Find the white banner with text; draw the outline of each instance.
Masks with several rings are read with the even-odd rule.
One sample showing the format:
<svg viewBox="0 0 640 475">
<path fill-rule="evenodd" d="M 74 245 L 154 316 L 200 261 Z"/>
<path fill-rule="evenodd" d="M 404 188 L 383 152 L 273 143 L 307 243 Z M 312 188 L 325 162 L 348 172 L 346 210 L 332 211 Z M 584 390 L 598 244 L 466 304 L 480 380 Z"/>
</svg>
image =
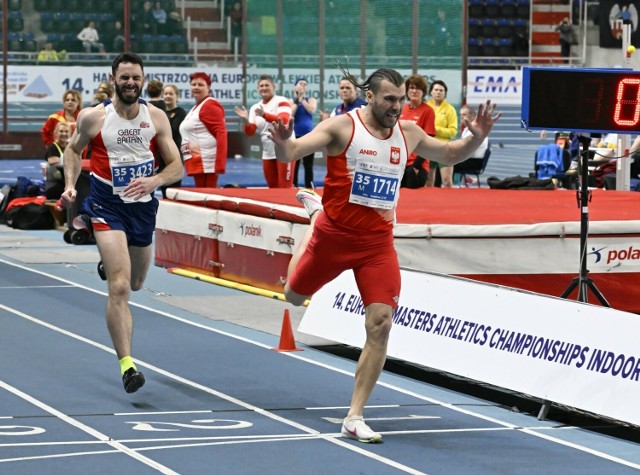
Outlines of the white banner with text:
<svg viewBox="0 0 640 475">
<path fill-rule="evenodd" d="M 109 80 L 110 67 L 56 66 L 46 66 L 12 65 L 7 72 L 7 95 L 9 103 L 54 103 L 61 104 L 64 92 L 69 89 L 75 89 L 82 93 L 84 103 L 90 103 L 95 90 L 101 81 Z M 269 74 L 277 80 L 278 69 L 248 67 L 246 78 L 242 75 L 242 68 L 164 67 L 145 67 L 146 81 L 156 79 L 166 85 L 173 84 L 177 86 L 180 92 L 179 102 L 183 104 L 193 103 L 190 92 L 189 77 L 193 72 L 204 71 L 210 74 L 212 81 L 211 91 L 213 97 L 223 104 L 238 105 L 242 103 L 242 95 L 243 84 L 247 82 L 247 106 L 261 100 L 256 87 L 261 74 Z M 283 95 L 290 98 L 297 78 L 303 77 L 307 80 L 309 94 L 316 99 L 320 99 L 320 75 L 318 69 L 288 68 L 283 71 L 281 83 L 277 85 L 277 91 L 281 85 Z M 462 93 L 460 70 L 432 70 L 425 74 L 429 82 L 441 78 L 448 86 L 448 96 L 453 104 L 458 104 Z M 328 110 L 342 102 L 339 96 L 339 84 L 342 74 L 337 68 L 325 69 L 323 99 Z M 399 70 L 405 77 L 411 74 L 411 70 Z M 3 74 L 0 70 L 0 90 L 2 86 Z M 365 72 L 369 75 L 373 70 Z"/>
<path fill-rule="evenodd" d="M 611 309 L 443 275 L 402 270 L 402 294 L 393 318 L 394 323 L 388 347 L 389 356 L 609 417 L 640 426 L 640 414 L 637 410 L 637 402 L 640 398 L 640 350 L 637 340 L 640 330 L 640 316 Z M 362 347 L 365 341 L 364 310 L 352 272 L 345 272 L 314 295 L 299 327 L 299 331 L 356 347 Z"/>
<path fill-rule="evenodd" d="M 520 105 L 522 101 L 522 70 L 467 70 L 467 103 L 475 106 L 489 99 L 499 105 Z"/>
</svg>

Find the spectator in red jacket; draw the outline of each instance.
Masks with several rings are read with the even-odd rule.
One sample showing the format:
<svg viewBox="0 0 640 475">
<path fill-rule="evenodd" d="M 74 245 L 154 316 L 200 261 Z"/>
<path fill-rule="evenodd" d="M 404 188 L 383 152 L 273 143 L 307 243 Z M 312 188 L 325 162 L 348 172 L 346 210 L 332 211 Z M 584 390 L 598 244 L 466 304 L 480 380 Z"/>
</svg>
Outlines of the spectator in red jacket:
<svg viewBox="0 0 640 475">
<path fill-rule="evenodd" d="M 197 103 L 188 113 L 179 128 L 182 139 L 181 150 L 187 174 L 194 177 L 196 187 L 202 187 L 213 188 L 217 187 L 218 176 L 225 173 L 227 156 L 227 132 L 224 109 L 220 103 L 211 97 L 211 79 L 209 75 L 203 72 L 195 72 L 190 77 L 191 94 Z"/>
<path fill-rule="evenodd" d="M 80 93 L 75 90 L 67 90 L 63 96 L 63 109 L 49 116 L 45 122 L 41 130 L 41 136 L 43 140 L 45 148 L 49 147 L 54 141 L 54 132 L 56 125 L 60 122 L 67 122 L 71 125 L 72 131 L 75 130 L 75 126 L 78 115 L 82 107 L 82 99 Z"/>
</svg>

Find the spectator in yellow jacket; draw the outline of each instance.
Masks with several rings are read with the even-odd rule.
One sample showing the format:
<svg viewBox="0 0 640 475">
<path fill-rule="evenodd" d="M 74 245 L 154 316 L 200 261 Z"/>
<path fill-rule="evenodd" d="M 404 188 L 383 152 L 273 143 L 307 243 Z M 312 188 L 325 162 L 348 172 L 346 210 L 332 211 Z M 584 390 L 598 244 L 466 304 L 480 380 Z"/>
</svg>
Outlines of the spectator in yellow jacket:
<svg viewBox="0 0 640 475">
<path fill-rule="evenodd" d="M 431 97 L 426 103 L 433 108 L 435 113 L 435 120 L 436 138 L 444 142 L 452 140 L 458 134 L 458 120 L 456 110 L 451 104 L 446 101 L 446 97 L 448 89 L 444 81 L 438 80 L 434 80 L 430 85 L 429 93 Z M 446 166 L 440 165 L 436 162 L 430 161 L 430 171 L 427 181 L 427 186 L 434 186 L 435 182 L 436 174 L 439 168 L 442 182 L 442 187 L 453 187 L 453 166 Z"/>
</svg>

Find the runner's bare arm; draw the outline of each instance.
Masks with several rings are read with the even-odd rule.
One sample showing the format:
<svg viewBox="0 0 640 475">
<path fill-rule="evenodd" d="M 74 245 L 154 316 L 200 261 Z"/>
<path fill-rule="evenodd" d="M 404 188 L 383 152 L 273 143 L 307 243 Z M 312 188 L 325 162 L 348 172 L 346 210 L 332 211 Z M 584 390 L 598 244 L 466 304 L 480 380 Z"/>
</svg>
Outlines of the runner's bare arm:
<svg viewBox="0 0 640 475">
<path fill-rule="evenodd" d="M 64 160 L 65 190 L 61 196 L 62 202 L 66 205 L 73 203 L 76 197 L 76 192 L 75 185 L 82 169 L 82 153 L 85 147 L 89 144 L 91 140 L 99 131 L 104 117 L 104 107 L 98 106 L 93 108 L 83 109 L 79 114 L 76 128 L 64 152 Z"/>
<path fill-rule="evenodd" d="M 285 126 L 281 119 L 273 123 L 270 130 L 270 138 L 274 141 L 276 156 L 278 160 L 285 163 L 294 161 L 317 151 L 326 149 L 329 155 L 335 155 L 344 149 L 350 135 L 352 124 L 351 120 L 345 116 L 338 116 L 321 122 L 309 133 L 300 138 L 293 140 L 289 140 L 293 132 L 293 119 Z"/>
</svg>

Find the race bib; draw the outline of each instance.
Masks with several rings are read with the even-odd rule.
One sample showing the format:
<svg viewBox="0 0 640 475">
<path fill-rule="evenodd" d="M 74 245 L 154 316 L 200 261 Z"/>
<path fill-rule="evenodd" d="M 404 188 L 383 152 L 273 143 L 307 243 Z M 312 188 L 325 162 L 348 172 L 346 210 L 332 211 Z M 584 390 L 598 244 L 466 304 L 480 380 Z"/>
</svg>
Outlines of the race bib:
<svg viewBox="0 0 640 475">
<path fill-rule="evenodd" d="M 111 162 L 111 169 L 113 188 L 113 194 L 121 194 L 127 186 L 133 179 L 148 176 L 152 176 L 154 171 L 154 160 L 152 158 L 143 162 L 139 163 L 122 162 L 118 163 Z"/>
<path fill-rule="evenodd" d="M 397 200 L 402 170 L 401 167 L 375 163 L 366 161 L 357 161 L 354 173 L 353 183 L 349 200 L 352 203 L 374 208 L 389 209 L 393 209 Z"/>
</svg>

